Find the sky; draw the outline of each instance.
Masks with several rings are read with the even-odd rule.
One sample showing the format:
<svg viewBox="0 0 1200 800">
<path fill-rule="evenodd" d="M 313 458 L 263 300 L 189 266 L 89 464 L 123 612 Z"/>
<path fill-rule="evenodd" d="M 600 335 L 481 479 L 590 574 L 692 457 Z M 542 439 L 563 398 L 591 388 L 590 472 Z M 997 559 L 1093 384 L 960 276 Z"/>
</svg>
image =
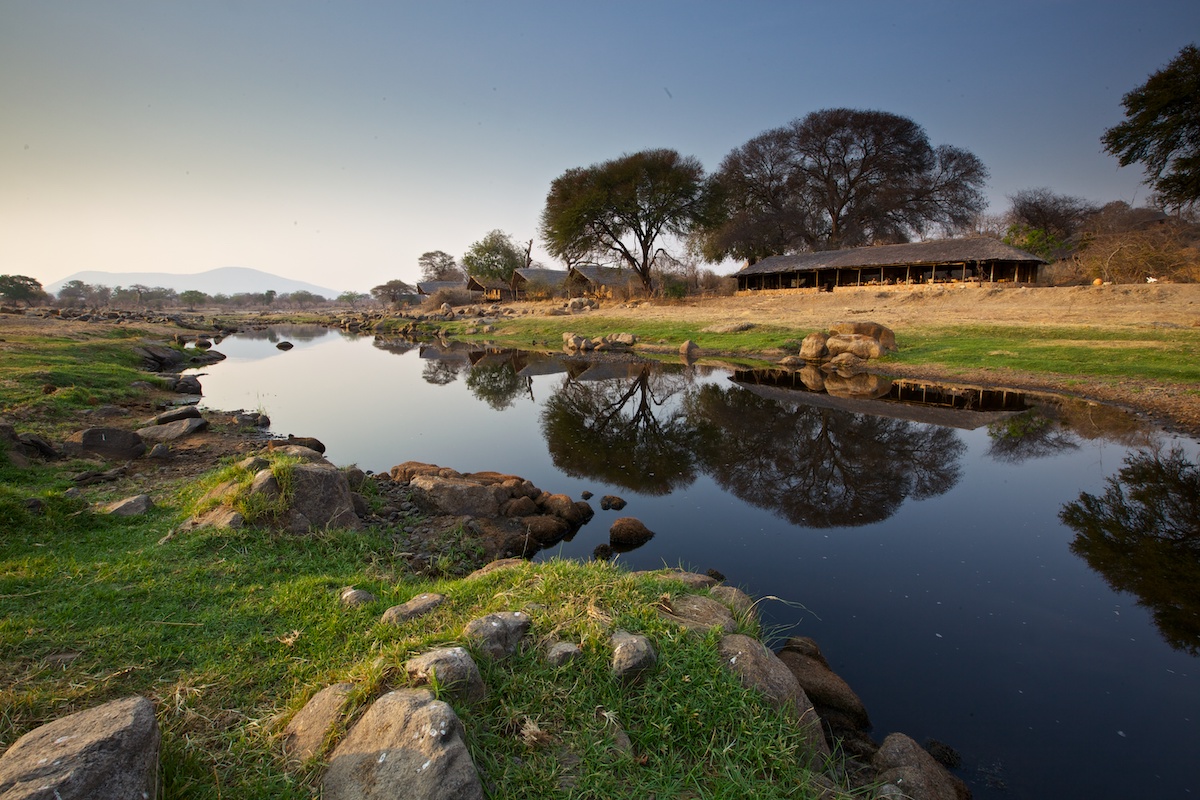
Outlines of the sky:
<svg viewBox="0 0 1200 800">
<path fill-rule="evenodd" d="M 46 285 L 79 271 L 195 273 L 226 266 L 253 268 L 335 289 L 363 291 L 392 279 L 416 282 L 420 254 L 439 249 L 458 257 L 493 228 L 534 244 L 534 258 L 555 267 L 538 240 L 538 222 L 551 181 L 566 171 L 648 148 L 672 148 L 715 171 L 726 154 L 760 133 L 826 107 L 876 109 L 907 116 L 925 128 L 931 142 L 969 149 L 989 167 L 989 212 L 1001 214 L 1017 190 L 1040 187 L 1094 201 L 1145 202 L 1144 174 L 1101 151 L 1103 130 L 1122 120 L 1121 98 L 1200 36 L 1200 1 L 1052 0 L 859 2 L 655 0 L 441 0 L 421 3 L 300 0 L 0 0 L 0 274 L 30 275 Z"/>
</svg>

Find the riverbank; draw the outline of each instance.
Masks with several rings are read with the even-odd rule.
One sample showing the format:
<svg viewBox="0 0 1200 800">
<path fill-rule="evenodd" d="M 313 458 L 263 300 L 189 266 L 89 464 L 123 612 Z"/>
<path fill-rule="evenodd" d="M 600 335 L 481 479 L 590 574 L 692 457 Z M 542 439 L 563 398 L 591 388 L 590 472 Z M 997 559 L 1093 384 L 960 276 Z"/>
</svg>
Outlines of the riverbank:
<svg viewBox="0 0 1200 800">
<path fill-rule="evenodd" d="M 5 380 L 0 399 L 9 422 L 0 459 L 0 653 L 0 750 L 41 724 L 133 694 L 151 699 L 163 738 L 157 760 L 164 797 L 309 797 L 328 781 L 323 750 L 297 766 L 284 752 L 285 724 L 324 686 L 349 684 L 343 716 L 333 723 L 333 739 L 389 692 L 411 685 L 405 666 L 416 653 L 439 652 L 464 640 L 470 621 L 519 608 L 534 621 L 530 637 L 509 664 L 480 661 L 487 699 L 458 705 L 469 751 L 489 792 L 496 796 L 639 796 L 840 797 L 858 782 L 904 767 L 891 755 L 863 777 L 864 763 L 824 762 L 825 747 L 804 694 L 788 689 L 766 701 L 745 673 L 756 657 L 775 658 L 756 640 L 761 632 L 745 598 L 733 593 L 738 610 L 714 629 L 678 622 L 693 595 L 719 605 L 712 577 L 633 575 L 607 564 L 535 563 L 479 581 L 437 576 L 448 562 L 432 552 L 417 573 L 409 547 L 423 515 L 404 501 L 385 524 L 300 534 L 258 527 L 183 529 L 182 524 L 220 479 L 213 467 L 267 449 L 261 433 L 229 412 L 205 411 L 206 426 L 175 440 L 159 455 L 92 455 L 69 445 L 82 429 L 136 430 L 181 398 L 166 377 L 143 371 L 141 331 L 103 327 L 66 334 L 48 322 L 31 335 L 7 327 L 0 338 Z M 619 631 L 645 636 L 658 652 L 634 682 L 615 672 Z M 422 619 L 388 619 L 388 611 L 435 593 L 447 601 Z M 566 666 L 545 661 L 543 651 L 552 640 L 578 645 L 577 662 Z M 130 515 L 107 511 L 108 502 L 135 493 L 151 499 Z M 374 511 L 395 500 L 365 486 L 363 499 Z M 905 758 L 931 759 L 906 738 Z M 429 686 L 444 698 L 451 687 L 435 678 Z M 456 575 L 473 566 L 465 558 L 447 570 Z"/>
</svg>

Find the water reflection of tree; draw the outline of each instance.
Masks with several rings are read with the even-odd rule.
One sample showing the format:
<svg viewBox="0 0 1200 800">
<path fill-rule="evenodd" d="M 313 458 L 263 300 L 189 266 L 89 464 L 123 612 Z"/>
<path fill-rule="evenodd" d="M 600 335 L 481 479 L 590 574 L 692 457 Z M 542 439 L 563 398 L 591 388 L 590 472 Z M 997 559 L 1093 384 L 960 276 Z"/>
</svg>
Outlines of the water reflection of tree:
<svg viewBox="0 0 1200 800">
<path fill-rule="evenodd" d="M 906 498 L 920 499 L 944 493 L 959 481 L 964 444 L 953 430 L 882 417 L 803 405 L 789 406 L 737 388 L 724 388 L 709 384 L 690 394 L 685 405 L 689 420 L 699 431 L 701 465 L 718 483 L 748 503 L 777 512 L 793 523 L 816 527 L 863 525 L 883 520 L 895 513 Z"/>
<path fill-rule="evenodd" d="M 1098 439 L 1117 442 L 1132 447 L 1146 447 L 1152 444 L 1153 431 L 1141 420 L 1119 408 L 1100 405 L 1075 398 L 1048 396 L 1030 397 L 1033 407 L 1027 412 L 987 426 L 992 441 L 988 454 L 999 461 L 1014 463 L 1050 456 L 1062 451 L 1077 449 L 1083 441 Z"/>
<path fill-rule="evenodd" d="M 592 478 L 647 494 L 662 495 L 691 483 L 695 478 L 695 436 L 677 403 L 668 403 L 684 386 L 685 378 L 664 373 L 645 364 L 634 378 L 582 381 L 567 377 L 561 388 L 548 399 L 542 411 L 542 429 L 554 464 L 569 475 Z"/>
<path fill-rule="evenodd" d="M 1200 656 L 1200 467 L 1188 461 L 1181 450 L 1173 448 L 1164 456 L 1160 451 L 1149 450 L 1130 455 L 1116 477 L 1110 477 L 1103 495 L 1084 494 L 1061 509 L 1060 519 L 1078 534 L 1069 547 L 1116 590 L 1136 594 L 1139 604 L 1149 609 L 1163 637 L 1174 648 Z"/>
<path fill-rule="evenodd" d="M 1026 412 L 988 425 L 987 430 L 991 443 L 987 454 L 1000 462 L 1019 463 L 1031 459 L 1049 456 L 1061 451 L 1079 448 L 1079 442 L 1072 432 L 1062 427 L 1058 423 L 1036 410 Z"/>
<path fill-rule="evenodd" d="M 466 362 L 453 360 L 426 360 L 422 370 L 422 377 L 425 382 L 435 385 L 447 385 L 457 380 L 460 371 L 466 368 Z"/>
<path fill-rule="evenodd" d="M 531 393 L 531 380 L 518 376 L 513 364 L 507 362 L 481 361 L 471 366 L 467 373 L 466 385 L 475 397 L 484 401 L 495 410 L 502 411 L 512 406 L 520 393 Z"/>
</svg>

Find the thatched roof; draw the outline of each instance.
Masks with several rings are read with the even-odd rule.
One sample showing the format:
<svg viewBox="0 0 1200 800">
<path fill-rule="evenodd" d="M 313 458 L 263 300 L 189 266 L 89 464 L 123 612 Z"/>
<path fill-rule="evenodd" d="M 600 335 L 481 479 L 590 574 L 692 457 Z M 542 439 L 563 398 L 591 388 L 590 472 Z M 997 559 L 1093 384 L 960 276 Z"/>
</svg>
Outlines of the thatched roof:
<svg viewBox="0 0 1200 800">
<path fill-rule="evenodd" d="M 505 290 L 510 290 L 509 283 L 499 278 L 491 277 L 486 277 L 470 276 L 467 281 L 466 288 L 470 291 Z"/>
<path fill-rule="evenodd" d="M 513 280 L 514 284 L 519 279 L 523 281 L 543 284 L 556 287 L 564 283 L 569 273 L 567 271 L 533 267 L 514 269 Z"/>
<path fill-rule="evenodd" d="M 430 281 L 417 283 L 417 289 L 419 294 L 426 295 L 432 295 L 442 290 L 460 290 L 466 288 L 466 282 L 461 280 L 456 281 Z"/>
<path fill-rule="evenodd" d="M 593 284 L 607 286 L 621 285 L 637 278 L 636 274 L 632 270 L 594 265 L 586 265 L 571 266 L 570 275 L 580 277 Z"/>
<path fill-rule="evenodd" d="M 926 266 L 996 261 L 1011 262 L 1045 263 L 1042 258 L 990 238 L 979 237 L 967 239 L 952 239 L 926 242 L 865 247 L 781 256 L 772 256 L 742 269 L 736 275 L 767 274 L 825 269 L 919 265 Z"/>
</svg>

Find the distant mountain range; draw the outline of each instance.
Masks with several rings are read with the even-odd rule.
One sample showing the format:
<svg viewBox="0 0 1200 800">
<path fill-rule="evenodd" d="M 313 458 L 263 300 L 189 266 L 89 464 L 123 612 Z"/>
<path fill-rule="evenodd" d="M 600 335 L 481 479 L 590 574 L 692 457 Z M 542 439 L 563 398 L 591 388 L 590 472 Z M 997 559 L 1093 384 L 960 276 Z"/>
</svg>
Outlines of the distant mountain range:
<svg viewBox="0 0 1200 800">
<path fill-rule="evenodd" d="M 278 295 L 303 290 L 331 299 L 339 295 L 340 291 L 305 282 L 282 277 L 251 268 L 224 267 L 193 274 L 179 274 L 148 272 L 133 272 L 121 273 L 97 271 L 86 271 L 78 272 L 44 287 L 47 292 L 56 293 L 69 281 L 78 280 L 88 284 L 112 287 L 127 287 L 137 284 L 149 287 L 163 287 L 177 291 L 198 290 L 210 295 L 222 294 L 231 295 L 241 293 L 261 293 L 273 289 Z"/>
</svg>

